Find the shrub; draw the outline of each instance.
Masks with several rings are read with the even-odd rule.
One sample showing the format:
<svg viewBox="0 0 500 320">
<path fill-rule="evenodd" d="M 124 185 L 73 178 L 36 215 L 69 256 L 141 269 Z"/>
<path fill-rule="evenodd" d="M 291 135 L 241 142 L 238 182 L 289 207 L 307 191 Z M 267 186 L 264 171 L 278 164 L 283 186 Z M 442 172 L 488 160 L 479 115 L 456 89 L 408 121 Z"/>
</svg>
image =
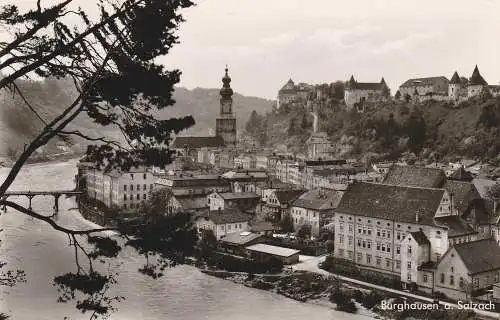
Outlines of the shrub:
<svg viewBox="0 0 500 320">
<path fill-rule="evenodd" d="M 362 301 L 356 300 L 361 303 L 362 303 L 363 306 L 368 309 L 371 309 L 378 305 L 383 299 L 384 298 L 377 293 L 378 292 L 373 291 L 366 295 L 365 295 L 363 300 Z"/>
</svg>

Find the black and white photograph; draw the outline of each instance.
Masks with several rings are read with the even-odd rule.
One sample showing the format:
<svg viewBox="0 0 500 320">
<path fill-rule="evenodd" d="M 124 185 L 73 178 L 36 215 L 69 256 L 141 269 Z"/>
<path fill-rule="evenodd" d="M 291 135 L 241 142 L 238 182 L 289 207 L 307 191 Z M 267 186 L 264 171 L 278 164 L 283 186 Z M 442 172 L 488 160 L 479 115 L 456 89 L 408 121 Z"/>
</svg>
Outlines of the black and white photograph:
<svg viewBox="0 0 500 320">
<path fill-rule="evenodd" d="M 500 0 L 0 0 L 0 320 L 370 320 L 441 320 L 500 320 Z"/>
</svg>

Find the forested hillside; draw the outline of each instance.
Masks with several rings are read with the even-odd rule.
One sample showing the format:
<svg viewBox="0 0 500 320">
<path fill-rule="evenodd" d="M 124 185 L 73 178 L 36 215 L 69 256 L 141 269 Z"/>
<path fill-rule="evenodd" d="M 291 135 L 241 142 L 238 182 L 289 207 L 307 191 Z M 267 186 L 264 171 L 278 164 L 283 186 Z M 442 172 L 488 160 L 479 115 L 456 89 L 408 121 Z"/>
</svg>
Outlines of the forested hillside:
<svg viewBox="0 0 500 320">
<path fill-rule="evenodd" d="M 13 156 L 23 150 L 24 143 L 34 138 L 44 124 L 30 108 L 19 94 L 14 95 L 5 90 L 0 93 L 0 102 L 2 106 L 0 112 L 0 156 Z M 193 115 L 197 124 L 184 134 L 208 134 L 210 128 L 215 130 L 215 120 L 219 112 L 219 89 L 205 89 L 197 88 L 193 90 L 177 87 L 174 93 L 175 105 L 160 111 L 156 116 L 160 118 L 166 118 Z M 76 96 L 76 91 L 71 81 L 67 79 L 47 79 L 43 81 L 22 81 L 18 82 L 19 89 L 33 110 L 37 112 L 41 118 L 47 121 L 51 120 L 69 105 Z M 262 113 L 270 112 L 274 101 L 253 97 L 248 97 L 235 93 L 233 97 L 235 113 L 239 130 L 242 129 L 252 110 L 257 110 Z M 80 130 L 94 137 L 103 136 L 115 139 L 121 139 L 121 135 L 116 127 L 108 127 L 96 126 L 86 115 L 82 114 L 71 124 L 71 128 Z M 80 151 L 84 149 L 86 143 L 77 138 L 70 141 L 71 147 Z M 47 153 L 58 152 L 55 139 L 41 150 Z"/>
<path fill-rule="evenodd" d="M 500 98 L 482 96 L 456 105 L 447 102 L 429 101 L 422 104 L 407 103 L 402 101 L 394 101 L 367 106 L 365 112 L 347 111 L 339 105 L 319 111 L 320 130 L 327 132 L 334 146 L 338 157 L 355 157 L 369 154 L 380 159 L 396 159 L 402 155 L 414 154 L 417 158 L 428 159 L 446 159 L 458 156 L 463 157 L 486 159 L 496 159 L 500 152 Z M 260 128 L 249 133 L 260 139 L 263 145 L 272 146 L 282 142 L 294 152 L 304 152 L 305 147 L 303 143 L 310 136 L 312 118 L 307 111 L 300 107 L 284 108 L 268 114 L 255 114 L 249 120 L 248 128 Z"/>
</svg>

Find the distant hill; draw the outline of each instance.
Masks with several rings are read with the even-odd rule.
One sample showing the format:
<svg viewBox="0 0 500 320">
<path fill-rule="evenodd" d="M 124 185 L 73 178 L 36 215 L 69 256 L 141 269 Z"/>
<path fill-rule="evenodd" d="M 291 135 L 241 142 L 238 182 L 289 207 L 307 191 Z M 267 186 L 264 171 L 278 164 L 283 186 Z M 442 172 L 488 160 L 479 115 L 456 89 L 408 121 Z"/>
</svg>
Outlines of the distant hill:
<svg viewBox="0 0 500 320">
<path fill-rule="evenodd" d="M 0 95 L 0 102 L 2 106 L 0 110 L 0 156 L 8 156 L 20 152 L 25 144 L 35 137 L 43 126 L 41 122 L 27 106 L 19 95 L 14 96 L 6 90 L 1 90 Z M 183 134 L 208 134 L 210 128 L 215 130 L 215 120 L 219 112 L 219 89 L 207 89 L 197 88 L 193 90 L 177 87 L 174 93 L 175 105 L 159 111 L 157 117 L 162 119 L 191 115 L 195 118 L 196 125 Z M 76 96 L 76 92 L 71 81 L 66 79 L 59 80 L 53 79 L 49 79 L 42 81 L 19 81 L 18 86 L 26 98 L 43 119 L 48 121 L 52 119 L 68 106 Z M 263 113 L 271 111 L 273 101 L 255 97 L 248 97 L 235 93 L 233 97 L 234 112 L 237 119 L 237 124 L 239 129 L 243 128 L 246 121 L 253 110 Z M 81 114 L 71 125 L 71 129 L 77 129 L 95 136 L 105 136 L 109 138 L 119 139 L 121 135 L 116 128 L 97 126 L 85 115 Z M 47 146 L 43 150 L 48 153 L 58 152 L 54 140 Z M 84 149 L 84 143 L 80 143 L 79 139 L 74 139 L 72 144 L 79 150 Z"/>
</svg>

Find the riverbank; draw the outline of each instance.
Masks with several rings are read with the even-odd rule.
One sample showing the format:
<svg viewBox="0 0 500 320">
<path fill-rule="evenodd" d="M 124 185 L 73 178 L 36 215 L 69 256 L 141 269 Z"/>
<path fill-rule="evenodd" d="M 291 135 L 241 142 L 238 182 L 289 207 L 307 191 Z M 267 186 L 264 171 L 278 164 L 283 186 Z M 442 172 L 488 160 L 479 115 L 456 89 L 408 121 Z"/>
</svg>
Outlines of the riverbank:
<svg viewBox="0 0 500 320">
<path fill-rule="evenodd" d="M 422 301 L 409 299 L 403 299 L 398 295 L 374 289 L 361 287 L 345 282 L 335 276 L 328 276 L 306 271 L 297 271 L 273 275 L 253 274 L 215 270 L 209 270 L 201 269 L 202 273 L 227 280 L 247 287 L 276 293 L 296 301 L 315 304 L 341 311 L 373 318 L 398 319 L 406 319 L 410 317 L 417 319 L 436 319 L 449 320 L 484 319 L 477 316 L 471 311 L 444 308 L 438 306 L 434 309 L 426 309 L 429 305 Z M 416 305 L 415 309 L 398 310 L 397 308 L 381 308 L 383 301 L 385 305 Z"/>
</svg>

